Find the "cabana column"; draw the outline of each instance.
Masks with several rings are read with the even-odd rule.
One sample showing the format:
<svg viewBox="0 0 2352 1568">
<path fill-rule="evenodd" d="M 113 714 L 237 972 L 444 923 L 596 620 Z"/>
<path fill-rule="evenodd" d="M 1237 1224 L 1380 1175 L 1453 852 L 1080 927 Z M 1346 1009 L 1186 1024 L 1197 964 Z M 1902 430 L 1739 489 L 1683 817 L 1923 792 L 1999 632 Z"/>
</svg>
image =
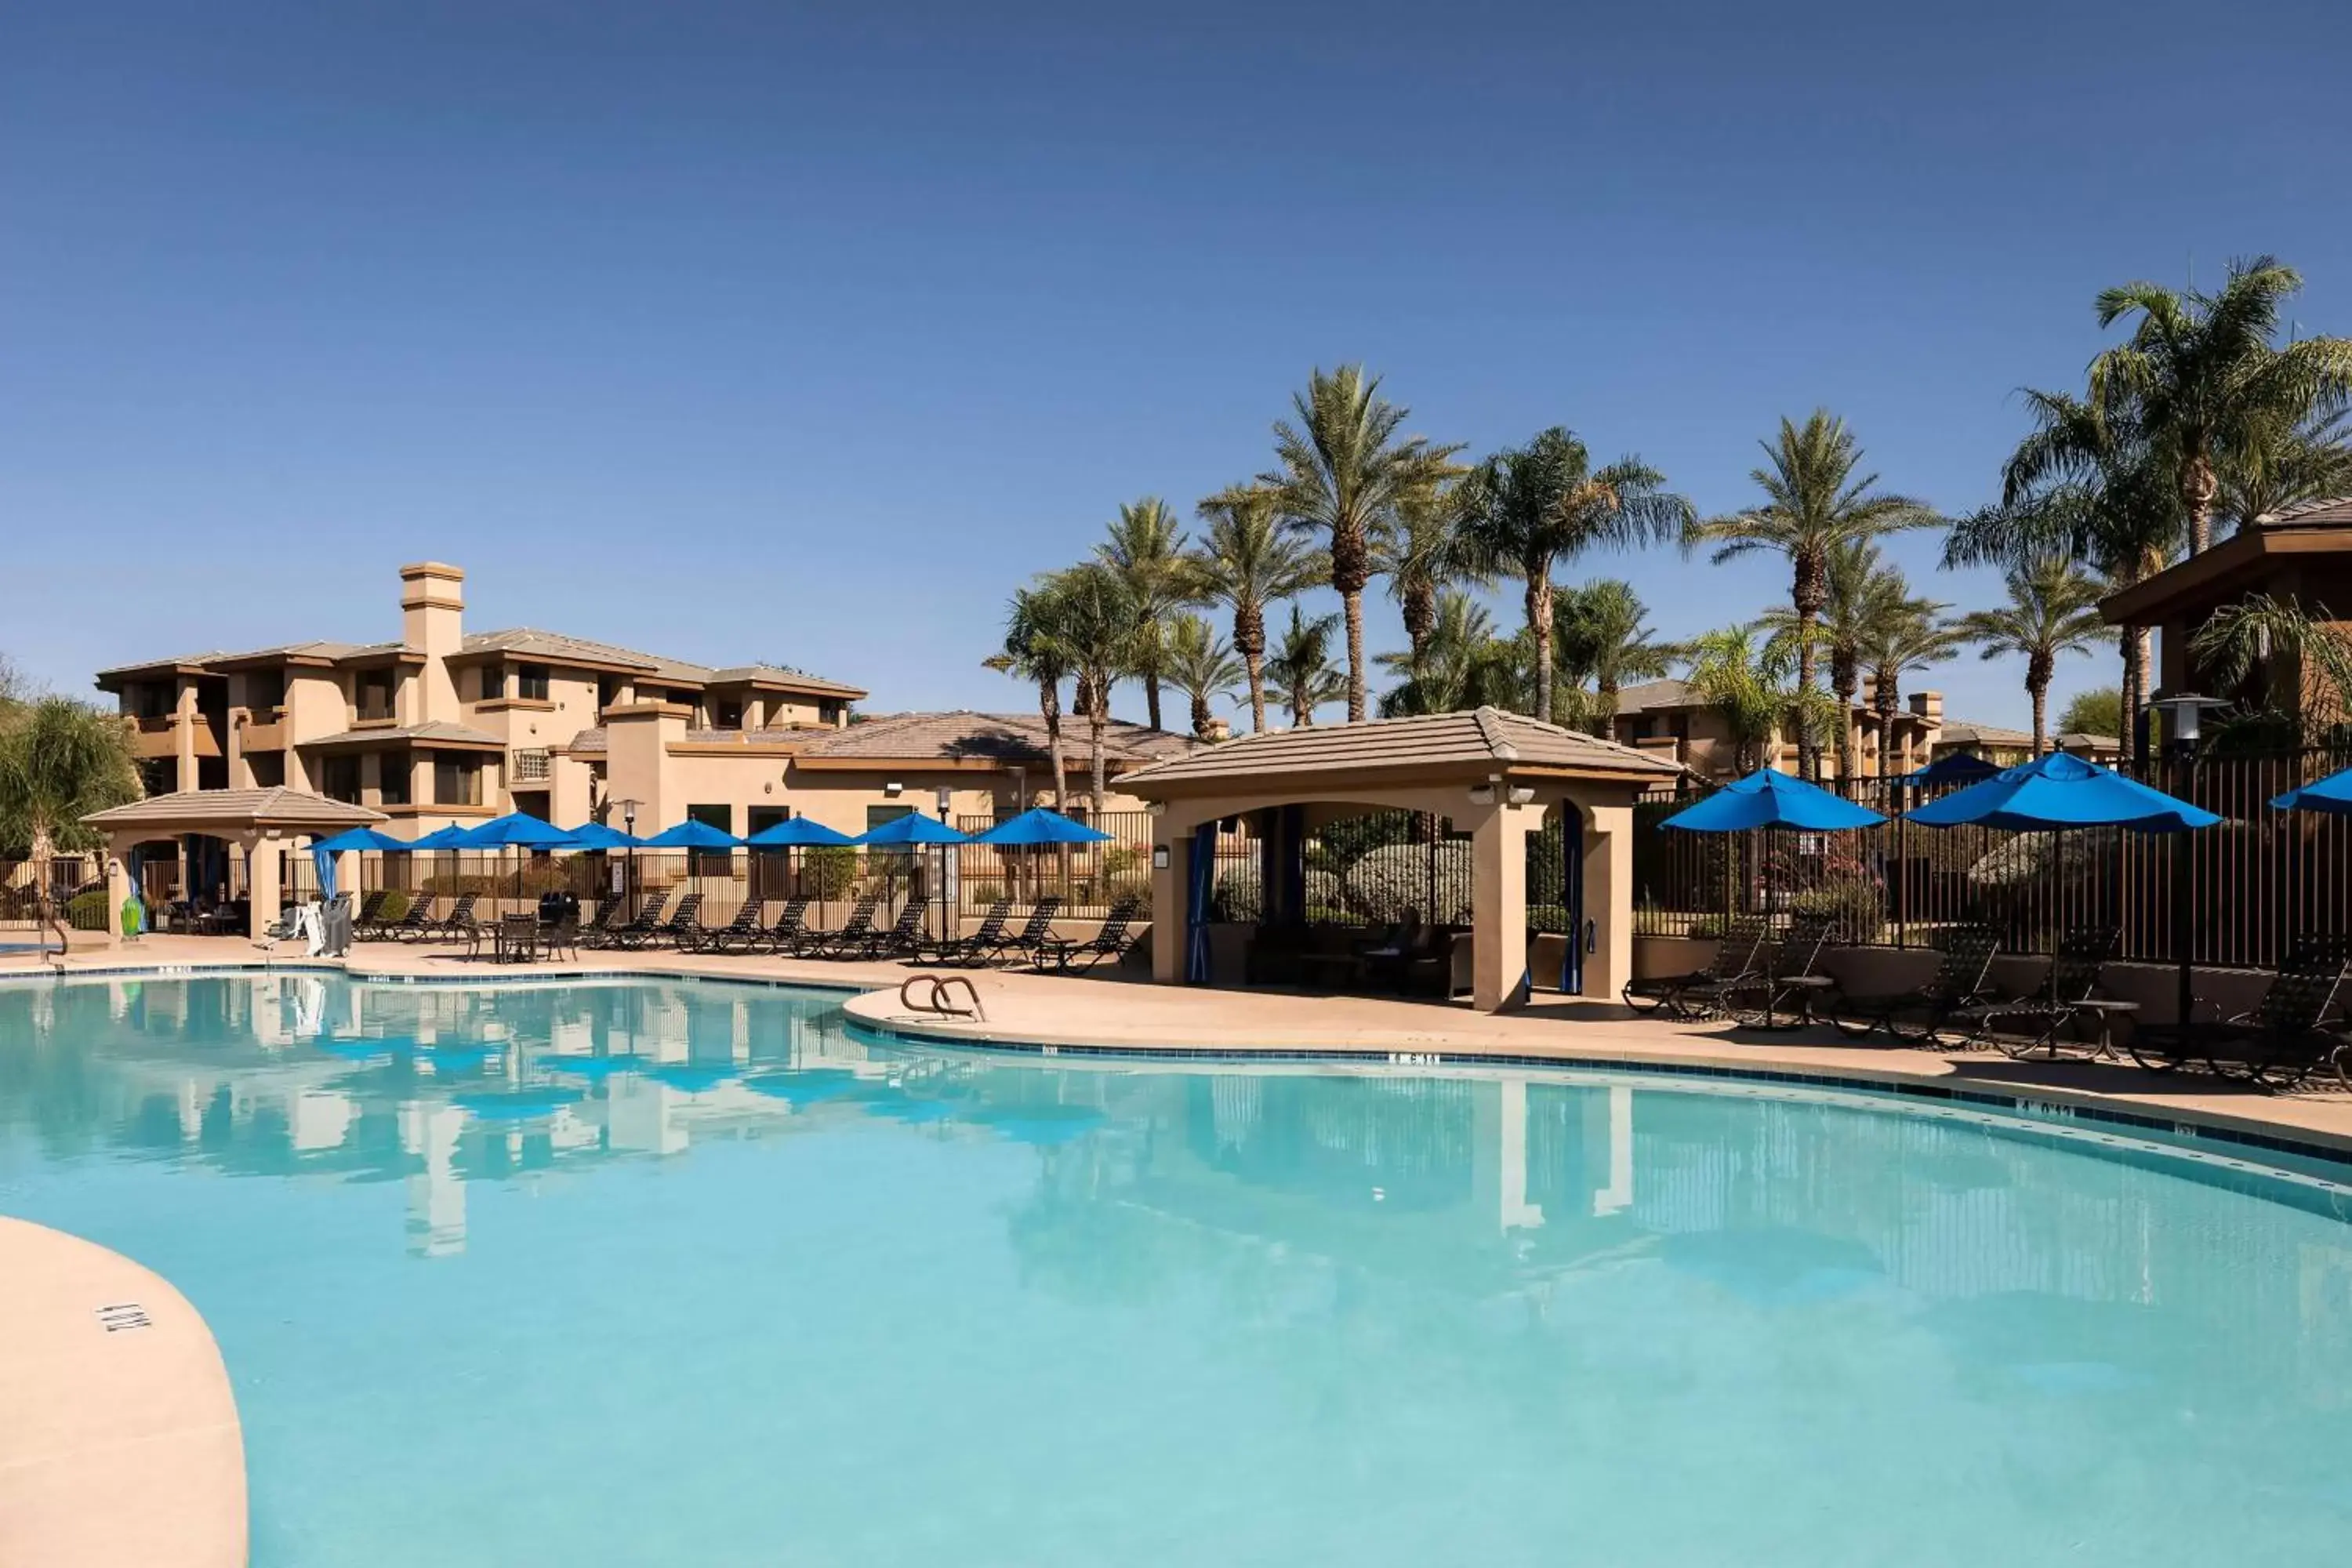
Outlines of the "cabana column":
<svg viewBox="0 0 2352 1568">
<path fill-rule="evenodd" d="M 1473 1006 L 1490 1013 L 1524 1001 L 1527 988 L 1528 921 L 1526 890 L 1526 839 L 1530 831 L 1540 826 L 1542 807 L 1500 801 L 1472 823 L 1474 893 Z"/>
<path fill-rule="evenodd" d="M 1583 908 L 1594 927 L 1595 945 L 1583 960 L 1581 996 L 1613 1004 L 1633 977 L 1633 922 L 1628 918 L 1613 918 L 1616 911 L 1632 910 L 1633 881 L 1633 814 L 1631 806 L 1616 805 L 1586 808 L 1582 854 Z M 1578 804 L 1572 799 L 1562 803 L 1563 811 L 1578 811 Z M 1571 942 L 1581 942 L 1581 931 L 1570 933 Z"/>
</svg>

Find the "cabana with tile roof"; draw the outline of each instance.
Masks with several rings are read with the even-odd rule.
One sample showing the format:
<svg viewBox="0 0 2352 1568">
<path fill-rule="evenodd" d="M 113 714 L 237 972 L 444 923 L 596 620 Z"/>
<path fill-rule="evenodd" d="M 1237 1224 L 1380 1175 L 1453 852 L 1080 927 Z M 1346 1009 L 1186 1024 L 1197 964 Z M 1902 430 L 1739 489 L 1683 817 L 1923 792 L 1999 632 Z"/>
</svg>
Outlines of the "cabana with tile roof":
<svg viewBox="0 0 2352 1568">
<path fill-rule="evenodd" d="M 167 840 L 180 847 L 191 837 L 212 837 L 239 849 L 246 858 L 250 931 L 257 935 L 275 922 L 280 913 L 284 883 L 282 857 L 300 841 L 314 841 L 358 826 L 387 821 L 383 814 L 289 787 L 259 789 L 186 791 L 152 796 L 83 816 L 83 825 L 102 833 L 107 838 L 108 942 L 121 941 L 117 912 L 132 890 L 125 862 L 129 851 L 142 844 Z"/>
<path fill-rule="evenodd" d="M 1369 810 L 1401 809 L 1450 818 L 1471 837 L 1473 864 L 1473 1002 L 1483 1012 L 1522 1001 L 1528 989 L 1527 838 L 1559 813 L 1568 873 L 1580 884 L 1592 942 L 1581 965 L 1581 996 L 1612 1000 L 1631 976 L 1633 946 L 1633 807 L 1643 792 L 1680 777 L 1679 765 L 1640 751 L 1489 708 L 1473 711 L 1264 732 L 1192 752 L 1127 775 L 1121 787 L 1150 802 L 1159 820 L 1154 831 L 1153 978 L 1167 984 L 1184 982 L 1200 912 L 1192 908 L 1192 858 L 1205 848 L 1203 828 L 1231 817 L 1254 817 L 1275 856 L 1301 863 L 1308 828 Z M 1271 921 L 1303 921 L 1304 910 L 1284 909 L 1276 886 L 1293 877 L 1267 879 Z"/>
</svg>

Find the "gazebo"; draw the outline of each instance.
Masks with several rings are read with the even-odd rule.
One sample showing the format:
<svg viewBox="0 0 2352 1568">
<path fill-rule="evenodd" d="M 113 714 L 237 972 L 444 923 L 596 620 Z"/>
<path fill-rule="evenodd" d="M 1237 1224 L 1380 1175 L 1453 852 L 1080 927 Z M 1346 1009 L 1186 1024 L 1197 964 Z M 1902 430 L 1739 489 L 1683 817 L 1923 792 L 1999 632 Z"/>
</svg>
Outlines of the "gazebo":
<svg viewBox="0 0 2352 1568">
<path fill-rule="evenodd" d="M 1523 999 L 1528 976 L 1528 838 L 1556 815 L 1561 828 L 1563 885 L 1576 926 L 1591 926 L 1591 951 L 1576 955 L 1579 995 L 1612 1000 L 1633 974 L 1633 806 L 1644 791 L 1676 781 L 1684 770 L 1672 761 L 1516 714 L 1483 707 L 1474 711 L 1268 731 L 1202 749 L 1128 774 L 1121 785 L 1148 801 L 1158 818 L 1153 834 L 1153 979 L 1163 984 L 1198 983 L 1204 975 L 1210 875 L 1192 862 L 1213 852 L 1215 826 L 1227 818 L 1253 818 L 1266 858 L 1266 916 L 1272 921 L 1305 919 L 1277 889 L 1300 886 L 1307 835 L 1319 824 L 1370 811 L 1401 809 L 1450 819 L 1472 839 L 1472 1001 L 1482 1011 L 1496 1011 Z"/>
<path fill-rule="evenodd" d="M 214 838 L 241 851 L 246 859 L 250 931 L 257 935 L 277 921 L 282 908 L 283 882 L 280 851 L 293 849 L 296 839 L 318 840 L 351 828 L 387 821 L 383 813 L 296 789 L 276 788 L 185 791 L 153 796 L 84 816 L 83 823 L 107 838 L 108 942 L 121 941 L 117 912 L 132 891 L 126 866 L 126 853 L 140 844 L 166 839 L 181 846 L 190 836 Z"/>
</svg>

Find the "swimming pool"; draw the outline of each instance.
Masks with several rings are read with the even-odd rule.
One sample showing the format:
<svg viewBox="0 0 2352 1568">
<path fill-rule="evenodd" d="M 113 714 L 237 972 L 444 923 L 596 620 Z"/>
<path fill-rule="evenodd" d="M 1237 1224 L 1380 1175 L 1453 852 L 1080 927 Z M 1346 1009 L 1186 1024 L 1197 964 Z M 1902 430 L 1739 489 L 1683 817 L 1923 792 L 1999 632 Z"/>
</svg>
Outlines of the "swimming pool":
<svg viewBox="0 0 2352 1568">
<path fill-rule="evenodd" d="M 0 1210 L 91 1237 L 161 1271 L 207 1316 L 231 1371 L 246 1429 L 257 1565 L 568 1563 L 2147 1564 L 2277 1561 L 2338 1543 L 2352 1522 L 2352 1242 L 2333 1192 L 1982 1113 L 1769 1086 L 1549 1075 L 1088 1065 L 894 1051 L 854 1037 L 827 994 L 669 981 L 474 989 L 286 975 L 0 986 Z"/>
</svg>

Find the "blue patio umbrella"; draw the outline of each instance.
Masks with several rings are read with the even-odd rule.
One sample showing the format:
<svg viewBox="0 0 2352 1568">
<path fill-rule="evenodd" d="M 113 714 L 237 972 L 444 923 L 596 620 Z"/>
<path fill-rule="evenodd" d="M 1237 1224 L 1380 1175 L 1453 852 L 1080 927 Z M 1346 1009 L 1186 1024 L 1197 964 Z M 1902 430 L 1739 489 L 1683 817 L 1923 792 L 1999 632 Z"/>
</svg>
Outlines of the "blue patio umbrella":
<svg viewBox="0 0 2352 1568">
<path fill-rule="evenodd" d="M 680 848 L 709 851 L 732 849 L 742 846 L 745 841 L 730 833 L 698 820 L 690 819 L 639 841 L 644 848 Z"/>
<path fill-rule="evenodd" d="M 2352 768 L 2348 768 L 2312 783 L 2286 792 L 2269 802 L 2277 809 L 2315 811 L 2337 815 L 2352 815 Z"/>
<path fill-rule="evenodd" d="M 312 849 L 331 854 L 356 851 L 405 852 L 414 847 L 409 842 L 394 837 L 372 827 L 362 826 L 313 843 Z"/>
<path fill-rule="evenodd" d="M 542 819 L 521 813 L 510 813 L 464 832 L 464 847 L 488 849 L 510 847 L 551 848 L 578 847 L 577 842 L 572 834 Z"/>
<path fill-rule="evenodd" d="M 862 847 L 951 846 L 975 842 L 973 837 L 919 812 L 910 812 L 873 828 L 848 842 Z"/>
<path fill-rule="evenodd" d="M 749 836 L 743 842 L 750 847 L 764 848 L 847 846 L 855 842 L 850 837 L 803 816 L 793 817 Z"/>
<path fill-rule="evenodd" d="M 1972 783 L 1994 776 L 2000 771 L 1998 765 L 1971 753 L 1953 752 L 1922 768 L 1903 776 L 1899 782 L 1914 785 L 1929 785 Z"/>
<path fill-rule="evenodd" d="M 978 836 L 972 842 L 1001 847 L 1022 847 L 1107 842 L 1114 837 L 1055 811 L 1036 806 L 998 824 Z"/>
<path fill-rule="evenodd" d="M 453 825 L 437 830 L 416 839 L 404 847 L 412 851 L 453 851 L 470 847 L 466 830 Z"/>
<path fill-rule="evenodd" d="M 631 835 L 599 823 L 591 822 L 566 831 L 572 847 L 584 850 L 606 850 L 637 847 L 644 841 Z"/>
<path fill-rule="evenodd" d="M 1885 820 L 1882 816 L 1790 775 L 1767 768 L 1734 782 L 1705 799 L 1664 820 L 1660 826 L 1698 832 L 1734 832 L 1769 826 L 1811 831 L 1836 831 L 1874 826 Z"/>
<path fill-rule="evenodd" d="M 1907 819 L 1934 828 L 1977 825 L 2022 831 L 2050 831 L 2089 826 L 2114 826 L 2143 832 L 2170 832 L 2214 826 L 2222 817 L 2069 753 L 2053 752 L 1906 813 Z"/>
</svg>

